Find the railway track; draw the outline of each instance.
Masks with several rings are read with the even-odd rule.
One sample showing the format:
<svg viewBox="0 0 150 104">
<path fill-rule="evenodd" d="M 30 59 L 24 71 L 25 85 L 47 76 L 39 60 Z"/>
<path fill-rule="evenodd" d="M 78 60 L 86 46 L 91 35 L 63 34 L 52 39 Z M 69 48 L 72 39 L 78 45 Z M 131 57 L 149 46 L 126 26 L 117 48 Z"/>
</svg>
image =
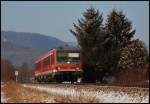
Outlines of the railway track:
<svg viewBox="0 0 150 104">
<path fill-rule="evenodd" d="M 46 82 L 39 82 L 41 83 L 37 82 L 35 83 L 29 83 L 32 84 L 40 84 L 45 85 L 52 84 L 56 85 L 54 84 L 61 85 L 78 85 L 76 86 L 80 85 L 87 86 L 87 85 L 98 86 L 110 86 L 123 87 L 132 87 L 145 88 L 149 88 L 149 85 L 147 84 L 137 84 L 133 85 L 129 84 L 131 85 L 127 84 L 109 84 L 95 83 L 63 83 L 49 82 L 50 83 Z"/>
</svg>

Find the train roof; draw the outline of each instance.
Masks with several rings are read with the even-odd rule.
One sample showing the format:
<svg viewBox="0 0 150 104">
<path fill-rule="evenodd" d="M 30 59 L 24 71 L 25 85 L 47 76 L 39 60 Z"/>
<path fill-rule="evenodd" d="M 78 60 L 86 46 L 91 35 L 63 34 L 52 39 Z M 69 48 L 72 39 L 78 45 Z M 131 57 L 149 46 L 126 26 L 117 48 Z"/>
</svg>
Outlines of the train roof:
<svg viewBox="0 0 150 104">
<path fill-rule="evenodd" d="M 52 54 L 52 52 L 56 50 L 57 51 L 72 52 L 80 52 L 79 48 L 78 50 L 72 49 L 54 49 L 56 48 L 52 49 L 45 54 L 39 57 L 35 62 L 36 63 L 40 61 L 45 58 L 51 54 Z"/>
<path fill-rule="evenodd" d="M 75 52 L 79 52 L 81 50 L 69 49 L 56 49 L 56 51 L 66 51 Z"/>
</svg>

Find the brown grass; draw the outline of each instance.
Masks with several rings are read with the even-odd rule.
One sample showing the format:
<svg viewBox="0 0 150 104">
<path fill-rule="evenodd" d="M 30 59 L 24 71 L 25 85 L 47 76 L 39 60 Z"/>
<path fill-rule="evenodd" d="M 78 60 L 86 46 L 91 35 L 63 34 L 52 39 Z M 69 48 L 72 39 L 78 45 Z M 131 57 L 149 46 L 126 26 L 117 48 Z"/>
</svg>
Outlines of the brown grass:
<svg viewBox="0 0 150 104">
<path fill-rule="evenodd" d="M 6 98 L 9 98 L 7 102 L 10 103 L 45 103 L 49 98 L 49 94 L 45 93 L 42 93 L 33 89 L 27 88 L 25 88 L 21 86 L 20 85 L 15 83 L 16 82 L 7 82 L 4 88 L 2 89 L 4 93 Z"/>
<path fill-rule="evenodd" d="M 10 98 L 6 100 L 8 101 L 6 102 L 11 103 L 45 103 L 49 100 L 47 99 L 51 99 L 53 100 L 52 103 L 98 103 L 98 100 L 94 97 L 87 96 L 86 99 L 84 96 L 80 95 L 76 97 L 74 96 L 64 96 L 55 94 L 51 94 L 45 91 L 40 91 L 35 89 L 29 88 L 24 87 L 19 84 L 12 81 L 5 83 L 5 87 L 2 88 L 2 89 L 4 93 L 6 98 Z"/>
</svg>

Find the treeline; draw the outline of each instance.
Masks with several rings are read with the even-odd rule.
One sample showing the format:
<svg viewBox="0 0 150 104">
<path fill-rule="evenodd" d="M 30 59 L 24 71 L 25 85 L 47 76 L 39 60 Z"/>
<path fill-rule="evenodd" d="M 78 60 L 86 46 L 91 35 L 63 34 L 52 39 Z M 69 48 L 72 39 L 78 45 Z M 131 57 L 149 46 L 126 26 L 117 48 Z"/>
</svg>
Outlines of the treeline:
<svg viewBox="0 0 150 104">
<path fill-rule="evenodd" d="M 9 60 L 1 59 L 1 80 L 3 81 L 7 81 L 14 80 L 15 81 L 16 80 L 15 71 L 18 71 L 18 77 L 17 75 L 18 82 L 23 83 L 27 82 L 31 82 L 32 81 L 31 78 L 33 77 L 34 73 L 35 72 L 31 69 L 29 69 L 26 63 L 24 63 L 19 67 L 17 67 L 17 68 L 13 66 L 11 62 Z"/>
<path fill-rule="evenodd" d="M 14 70 L 15 70 L 11 62 L 7 60 L 1 59 L 1 80 L 4 81 L 15 80 Z"/>
<path fill-rule="evenodd" d="M 137 39 L 133 39 L 134 36 L 136 31 L 133 29 L 131 21 L 127 18 L 125 14 L 121 11 L 114 9 L 109 13 L 106 19 L 106 21 L 104 24 L 103 14 L 98 11 L 100 10 L 97 10 L 92 7 L 86 10 L 83 14 L 83 18 L 78 19 L 78 23 L 77 24 L 73 23 L 74 29 L 74 30 L 71 29 L 70 31 L 76 38 L 80 47 L 82 52 L 83 62 L 83 81 L 86 82 L 94 82 L 98 81 L 103 83 L 105 78 L 110 78 L 110 76 L 112 81 L 113 77 L 116 82 L 115 76 L 119 76 L 117 75 L 123 70 L 129 70 L 129 69 L 134 71 L 136 70 L 140 70 L 139 73 L 146 69 L 145 73 L 149 73 L 149 55 L 148 51 L 145 46 L 145 45 L 141 40 Z M 147 80 L 147 77 L 149 78 L 149 74 L 145 74 L 141 75 L 138 73 L 141 76 L 146 75 L 148 76 L 143 80 Z M 133 73 L 132 73 L 134 76 L 134 80 L 138 76 Z M 122 76 L 126 74 L 126 73 L 122 74 L 120 75 Z M 129 71 L 126 72 L 129 73 Z M 109 81 L 106 82 L 109 83 Z"/>
</svg>

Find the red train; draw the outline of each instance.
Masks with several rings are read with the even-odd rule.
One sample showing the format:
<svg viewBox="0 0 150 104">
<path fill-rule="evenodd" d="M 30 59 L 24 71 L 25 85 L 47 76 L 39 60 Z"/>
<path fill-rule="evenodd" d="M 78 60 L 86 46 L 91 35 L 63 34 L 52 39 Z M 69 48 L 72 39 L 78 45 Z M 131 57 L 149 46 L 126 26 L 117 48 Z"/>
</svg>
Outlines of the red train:
<svg viewBox="0 0 150 104">
<path fill-rule="evenodd" d="M 46 54 L 39 58 L 35 63 L 36 70 L 35 71 L 35 80 L 39 82 L 51 82 L 53 81 L 58 82 L 69 81 L 74 82 L 78 80 L 78 78 L 81 78 L 82 74 L 82 63 L 81 54 L 79 50 L 67 50 L 57 49 L 53 49 Z"/>
</svg>

